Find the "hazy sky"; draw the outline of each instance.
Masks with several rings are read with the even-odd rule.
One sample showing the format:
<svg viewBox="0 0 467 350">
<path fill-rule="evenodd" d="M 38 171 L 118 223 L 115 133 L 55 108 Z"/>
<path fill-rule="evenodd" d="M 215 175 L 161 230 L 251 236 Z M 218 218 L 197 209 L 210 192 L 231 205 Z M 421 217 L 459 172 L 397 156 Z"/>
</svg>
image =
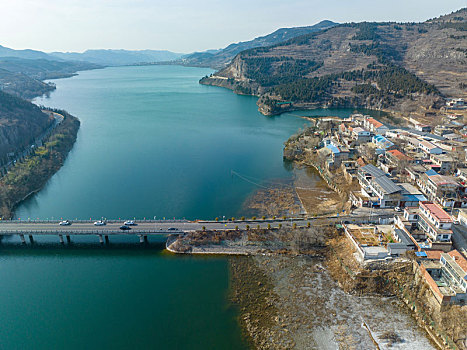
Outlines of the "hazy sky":
<svg viewBox="0 0 467 350">
<path fill-rule="evenodd" d="M 423 21 L 467 6 L 467 0 L 249 0 L 42 0 L 0 0 L 0 45 L 18 49 L 29 48 L 47 51 L 83 51 L 89 48 L 162 49 L 185 53 L 213 48 L 221 48 L 233 42 L 249 40 L 257 36 L 267 34 L 281 27 L 312 25 L 326 18 L 337 22 L 378 21 Z"/>
</svg>

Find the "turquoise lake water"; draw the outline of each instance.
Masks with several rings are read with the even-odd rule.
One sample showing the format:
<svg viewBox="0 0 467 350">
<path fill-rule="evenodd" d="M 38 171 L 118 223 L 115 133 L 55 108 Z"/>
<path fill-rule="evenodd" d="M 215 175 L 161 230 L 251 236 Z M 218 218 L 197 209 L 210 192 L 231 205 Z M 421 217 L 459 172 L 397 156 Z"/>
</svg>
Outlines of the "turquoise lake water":
<svg viewBox="0 0 467 350">
<path fill-rule="evenodd" d="M 83 72 L 74 78 L 56 80 L 57 89 L 49 98 L 37 99 L 37 103 L 66 110 L 80 119 L 82 123 L 75 146 L 61 169 L 42 190 L 20 206 L 15 214 L 21 219 L 96 218 L 210 218 L 242 214 L 242 203 L 256 189 L 255 185 L 232 175 L 232 170 L 257 180 L 289 178 L 291 173 L 282 162 L 282 143 L 307 122 L 292 113 L 276 117 L 265 117 L 257 112 L 256 98 L 236 95 L 225 89 L 198 85 L 199 78 L 212 72 L 206 69 L 171 66 L 109 68 Z M 142 248 L 135 244 L 114 244 L 107 248 L 97 246 L 97 239 L 85 239 L 70 246 L 59 247 L 56 237 L 42 237 L 34 247 L 13 244 L 19 240 L 13 237 L 0 244 L 0 318 L 0 349 L 129 349 L 245 349 L 236 319 L 236 309 L 228 303 L 229 281 L 228 259 L 170 255 L 164 252 L 164 241 L 152 242 L 149 248 Z M 352 111 L 340 110 L 331 113 L 347 117 Z M 330 114 L 327 110 L 312 113 Z"/>
</svg>

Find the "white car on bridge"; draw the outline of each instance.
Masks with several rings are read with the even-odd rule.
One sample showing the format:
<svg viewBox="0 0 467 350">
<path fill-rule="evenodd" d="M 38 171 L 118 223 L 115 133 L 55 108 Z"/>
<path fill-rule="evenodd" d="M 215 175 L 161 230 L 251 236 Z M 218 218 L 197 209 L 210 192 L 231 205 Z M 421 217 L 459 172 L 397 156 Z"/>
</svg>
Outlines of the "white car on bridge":
<svg viewBox="0 0 467 350">
<path fill-rule="evenodd" d="M 106 222 L 102 220 L 99 220 L 93 223 L 95 224 L 93 225 L 98 226 L 102 226 L 106 225 Z"/>
</svg>

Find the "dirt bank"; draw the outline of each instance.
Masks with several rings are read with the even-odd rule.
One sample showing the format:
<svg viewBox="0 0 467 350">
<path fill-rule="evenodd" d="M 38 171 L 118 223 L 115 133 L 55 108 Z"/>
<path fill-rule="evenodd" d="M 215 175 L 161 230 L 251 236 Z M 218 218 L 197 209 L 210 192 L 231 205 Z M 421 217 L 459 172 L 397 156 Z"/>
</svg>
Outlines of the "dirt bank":
<svg viewBox="0 0 467 350">
<path fill-rule="evenodd" d="M 257 256 L 232 260 L 232 298 L 240 307 L 240 321 L 249 340 L 259 349 L 376 349 L 403 349 L 409 347 L 414 350 L 433 349 L 433 347 L 397 298 L 371 297 L 362 297 L 345 293 L 325 269 L 324 257 L 288 256 Z"/>
</svg>

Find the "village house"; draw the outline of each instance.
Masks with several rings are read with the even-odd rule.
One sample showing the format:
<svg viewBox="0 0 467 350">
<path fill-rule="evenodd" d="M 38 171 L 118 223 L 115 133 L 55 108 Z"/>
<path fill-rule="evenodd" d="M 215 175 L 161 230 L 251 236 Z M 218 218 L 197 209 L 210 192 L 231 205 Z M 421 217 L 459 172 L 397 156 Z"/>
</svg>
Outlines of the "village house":
<svg viewBox="0 0 467 350">
<path fill-rule="evenodd" d="M 415 207 L 405 207 L 403 211 L 402 215 L 396 215 L 395 218 L 395 223 L 398 227 L 403 228 L 404 228 L 409 231 L 410 231 L 414 230 L 418 228 L 419 213 L 419 209 L 418 205 Z"/>
<path fill-rule="evenodd" d="M 363 143 L 370 142 L 371 140 L 371 136 L 370 132 L 360 127 L 353 127 L 351 133 L 352 137 L 355 141 L 356 145 Z"/>
<path fill-rule="evenodd" d="M 410 164 L 406 169 L 407 173 L 409 176 L 411 182 L 413 183 L 417 183 L 417 181 L 423 174 L 427 172 L 428 168 L 420 164 Z"/>
<path fill-rule="evenodd" d="M 393 257 L 400 256 L 408 251 L 412 251 L 415 250 L 416 246 L 415 242 L 411 238 L 409 234 L 405 230 L 398 228 L 393 228 L 392 235 L 396 242 L 387 244 L 388 253 Z"/>
<path fill-rule="evenodd" d="M 434 201 L 441 203 L 442 199 L 449 198 L 458 198 L 459 183 L 452 177 L 436 174 L 431 175 L 431 173 L 427 172 L 420 177 L 417 183 L 418 186 L 427 197 L 429 200 Z"/>
<path fill-rule="evenodd" d="M 453 250 L 447 253 L 441 251 L 439 260 L 436 260 L 423 258 L 418 261 L 418 265 L 417 276 L 421 276 L 428 285 L 439 305 L 454 304 L 466 305 L 467 299 L 467 261 L 457 250 Z"/>
<path fill-rule="evenodd" d="M 467 228 L 467 209 L 459 209 L 457 219 L 458 223 L 463 226 Z"/>
<path fill-rule="evenodd" d="M 388 150 L 393 149 L 395 146 L 393 142 L 389 140 L 385 137 L 381 135 L 376 135 L 372 137 L 372 141 L 381 152 L 376 152 L 379 153 L 383 153 Z"/>
<path fill-rule="evenodd" d="M 444 138 L 443 136 L 449 134 L 453 133 L 453 128 L 443 124 L 436 126 L 433 131 L 434 135 L 440 136 Z"/>
<path fill-rule="evenodd" d="M 451 237 L 452 233 L 451 228 L 453 221 L 450 215 L 446 213 L 442 207 L 436 203 L 425 201 L 427 202 L 420 202 L 419 211 L 419 220 L 418 222 L 419 226 L 425 233 L 431 242 L 443 242 L 447 243 L 451 241 Z M 449 248 L 440 246 L 441 250 L 450 250 L 451 248 L 449 244 Z"/>
<path fill-rule="evenodd" d="M 401 194 L 401 198 L 398 204 L 399 208 L 412 207 L 418 207 L 419 202 L 426 201 L 427 199 L 418 188 L 409 183 L 399 183 L 398 186 L 402 189 Z"/>
<path fill-rule="evenodd" d="M 431 132 L 431 126 L 424 124 L 417 124 L 413 127 L 418 131 L 425 132 Z"/>
<path fill-rule="evenodd" d="M 357 177 L 361 186 L 363 195 L 372 198 L 372 201 L 370 205 L 380 208 L 389 208 L 397 206 L 402 198 L 401 196 L 402 188 L 397 185 L 390 179 L 386 175 L 382 170 L 370 164 L 363 167 L 359 168 Z"/>
<path fill-rule="evenodd" d="M 390 150 L 385 153 L 385 157 L 388 162 L 394 166 L 397 167 L 401 166 L 401 165 L 405 167 L 409 164 L 413 162 L 413 158 L 410 157 L 398 150 Z"/>
<path fill-rule="evenodd" d="M 349 155 L 350 153 L 348 148 L 344 146 L 338 145 L 337 146 L 335 142 L 333 142 L 326 145 L 326 146 L 331 152 L 331 156 L 328 160 L 326 164 L 327 164 L 328 169 L 335 169 L 341 166 L 341 162 L 349 159 Z"/>
<path fill-rule="evenodd" d="M 466 107 L 464 99 L 460 98 L 456 98 L 454 99 L 449 99 L 446 101 L 446 105 L 448 108 L 455 109 L 462 109 L 465 107 Z"/>
<path fill-rule="evenodd" d="M 351 182 L 357 175 L 357 171 L 358 169 L 356 161 L 342 161 L 341 164 L 341 170 L 342 170 L 345 177 L 346 177 L 347 181 Z"/>
<path fill-rule="evenodd" d="M 439 147 L 428 141 L 423 140 L 425 141 L 419 141 L 419 149 L 421 150 L 429 156 L 429 155 L 434 154 L 439 154 L 443 153 L 443 150 Z"/>
<path fill-rule="evenodd" d="M 454 166 L 454 159 L 450 156 L 446 154 L 430 154 L 430 159 L 432 162 L 440 167 L 439 172 L 442 174 L 447 174 L 451 172 L 453 170 Z"/>
<path fill-rule="evenodd" d="M 382 123 L 371 117 L 365 115 L 363 124 L 364 128 L 376 134 L 385 135 L 389 128 Z"/>
</svg>

